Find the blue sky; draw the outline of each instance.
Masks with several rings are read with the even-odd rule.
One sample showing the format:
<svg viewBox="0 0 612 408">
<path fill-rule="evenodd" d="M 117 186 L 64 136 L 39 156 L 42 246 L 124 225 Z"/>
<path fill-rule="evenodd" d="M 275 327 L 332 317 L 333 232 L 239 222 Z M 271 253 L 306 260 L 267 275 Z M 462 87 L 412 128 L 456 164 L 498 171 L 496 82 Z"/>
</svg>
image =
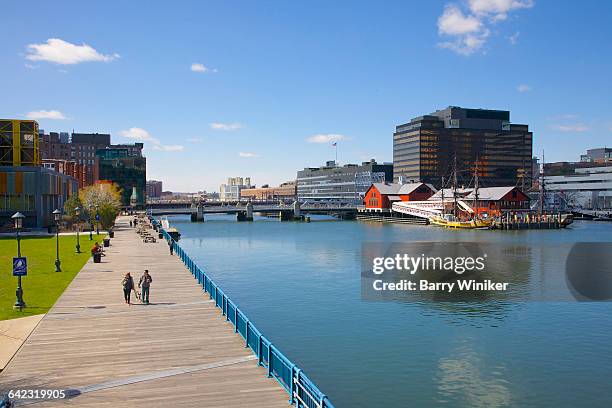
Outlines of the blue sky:
<svg viewBox="0 0 612 408">
<path fill-rule="evenodd" d="M 294 178 L 297 170 L 335 158 L 330 141 L 337 140 L 340 163 L 368 160 L 391 161 L 393 127 L 414 117 L 451 105 L 511 110 L 511 122 L 528 124 L 534 133 L 534 154 L 545 150 L 547 161 L 577 159 L 585 149 L 612 144 L 612 3 L 596 1 L 467 0 L 463 1 L 382 2 L 332 1 L 286 2 L 276 1 L 156 2 L 12 1 L 3 3 L 3 22 L 0 26 L 1 80 L 0 117 L 35 117 L 45 131 L 111 132 L 114 142 L 145 141 L 149 178 L 164 180 L 164 189 L 179 191 L 215 190 L 229 176 L 251 176 L 255 184 L 276 184 Z"/>
</svg>

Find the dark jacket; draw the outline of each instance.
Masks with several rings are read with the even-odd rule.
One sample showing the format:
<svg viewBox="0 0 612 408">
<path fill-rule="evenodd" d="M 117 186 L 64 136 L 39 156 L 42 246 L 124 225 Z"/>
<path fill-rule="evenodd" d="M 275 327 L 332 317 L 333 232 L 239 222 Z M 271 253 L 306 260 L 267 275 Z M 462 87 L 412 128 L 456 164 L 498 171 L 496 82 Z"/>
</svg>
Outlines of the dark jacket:
<svg viewBox="0 0 612 408">
<path fill-rule="evenodd" d="M 150 274 L 149 275 L 145 275 L 143 274 L 140 279 L 139 282 L 139 287 L 141 286 L 147 288 L 145 287 L 149 287 L 151 282 L 152 282 L 152 278 Z"/>
<path fill-rule="evenodd" d="M 132 277 L 131 276 L 128 278 L 124 278 L 122 281 L 122 285 L 125 290 L 132 290 L 134 287 L 134 282 Z"/>
</svg>

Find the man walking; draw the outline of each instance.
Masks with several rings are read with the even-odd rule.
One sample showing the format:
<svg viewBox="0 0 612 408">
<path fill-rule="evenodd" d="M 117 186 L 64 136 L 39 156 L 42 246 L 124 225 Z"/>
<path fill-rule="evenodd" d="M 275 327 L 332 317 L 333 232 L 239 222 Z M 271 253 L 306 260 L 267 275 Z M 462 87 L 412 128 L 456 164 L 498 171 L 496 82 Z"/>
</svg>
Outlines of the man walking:
<svg viewBox="0 0 612 408">
<path fill-rule="evenodd" d="M 139 288 L 141 288 L 141 299 L 142 303 L 147 304 L 149 304 L 149 295 L 150 283 L 152 282 L 152 278 L 148 271 L 149 270 L 145 270 L 139 281 Z"/>
<path fill-rule="evenodd" d="M 174 242 L 172 238 L 168 241 L 168 242 L 170 253 L 170 255 L 173 255 L 173 244 Z"/>
</svg>

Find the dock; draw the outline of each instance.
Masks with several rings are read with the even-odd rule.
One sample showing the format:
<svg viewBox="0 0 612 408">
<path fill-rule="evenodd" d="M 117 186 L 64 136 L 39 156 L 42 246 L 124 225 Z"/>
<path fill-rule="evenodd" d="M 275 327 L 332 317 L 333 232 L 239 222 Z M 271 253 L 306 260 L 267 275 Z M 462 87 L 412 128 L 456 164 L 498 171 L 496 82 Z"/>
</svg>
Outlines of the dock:
<svg viewBox="0 0 612 408">
<path fill-rule="evenodd" d="M 289 407 L 289 397 L 279 382 L 269 376 L 230 323 L 223 319 L 213 300 L 206 296 L 178 256 L 171 256 L 166 242 L 145 243 L 128 224 L 130 217 L 119 217 L 110 248 L 106 248 L 102 263 L 88 262 L 36 328 L 0 375 L 0 393 L 16 390 L 64 390 L 70 398 L 51 400 L 18 400 L 16 406 L 54 407 L 59 406 L 93 407 Z M 148 269 L 153 279 L 149 305 L 142 305 L 132 296 L 134 304 L 130 306 L 124 303 L 121 282 L 125 272 L 131 272 L 136 284 L 144 269 Z"/>
</svg>

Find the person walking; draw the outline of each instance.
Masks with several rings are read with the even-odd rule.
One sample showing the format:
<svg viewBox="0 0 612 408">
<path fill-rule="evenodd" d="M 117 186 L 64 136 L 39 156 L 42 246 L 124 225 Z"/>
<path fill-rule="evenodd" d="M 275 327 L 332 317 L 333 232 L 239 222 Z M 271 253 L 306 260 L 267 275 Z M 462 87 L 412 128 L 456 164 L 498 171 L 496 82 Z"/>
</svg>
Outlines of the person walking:
<svg viewBox="0 0 612 408">
<path fill-rule="evenodd" d="M 134 227 L 133 226 L 133 223 L 131 219 L 129 222 L 130 228 Z"/>
<path fill-rule="evenodd" d="M 150 285 L 152 281 L 152 278 L 148 270 L 145 270 L 143 275 L 140 278 L 138 287 L 141 288 L 141 302 L 145 304 L 149 304 L 149 299 Z"/>
<path fill-rule="evenodd" d="M 131 292 L 134 288 L 134 283 L 133 278 L 132 278 L 130 273 L 128 271 L 122 281 L 122 285 L 124 294 L 124 297 L 126 304 L 131 305 L 130 299 L 131 293 Z"/>
<path fill-rule="evenodd" d="M 170 255 L 173 255 L 173 244 L 174 242 L 172 238 L 168 241 L 168 242 L 170 253 Z"/>
</svg>

